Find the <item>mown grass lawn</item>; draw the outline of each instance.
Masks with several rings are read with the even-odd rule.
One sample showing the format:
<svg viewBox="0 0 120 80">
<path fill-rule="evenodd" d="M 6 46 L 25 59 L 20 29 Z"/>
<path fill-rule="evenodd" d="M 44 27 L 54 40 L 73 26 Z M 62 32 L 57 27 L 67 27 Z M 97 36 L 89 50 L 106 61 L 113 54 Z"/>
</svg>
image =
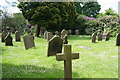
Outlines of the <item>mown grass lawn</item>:
<svg viewBox="0 0 120 80">
<path fill-rule="evenodd" d="M 21 41 L 23 42 L 15 42 L 14 38 L 13 41 L 14 46 L 3 46 L 5 45 L 4 43 L 0 43 L 2 45 L 1 48 L 2 54 L 1 53 L 0 55 L 2 55 L 2 76 L 4 78 L 64 78 L 64 61 L 58 61 L 56 60 L 56 56 L 51 57 L 47 57 L 47 41 L 43 38 L 35 38 L 35 46 L 37 47 L 27 50 L 25 50 L 23 40 Z M 73 78 L 118 78 L 118 48 L 119 47 L 115 46 L 115 39 L 114 37 L 112 38 L 108 41 L 103 41 L 105 40 L 95 43 L 91 43 L 89 36 L 82 35 L 79 36 L 70 36 L 68 39 L 69 44 L 73 45 L 72 46 L 72 52 L 79 52 L 80 54 L 80 58 L 75 60 L 72 60 L 72 69 L 73 75 L 72 73 Z M 83 48 L 86 47 L 88 48 Z M 84 47 L 81 47 L 82 46 Z"/>
</svg>

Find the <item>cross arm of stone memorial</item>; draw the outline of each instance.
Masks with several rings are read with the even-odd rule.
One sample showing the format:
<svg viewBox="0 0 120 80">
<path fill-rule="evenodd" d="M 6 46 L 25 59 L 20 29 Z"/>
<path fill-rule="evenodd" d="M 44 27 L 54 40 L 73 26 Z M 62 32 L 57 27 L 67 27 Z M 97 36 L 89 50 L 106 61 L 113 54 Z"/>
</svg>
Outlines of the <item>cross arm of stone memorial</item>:
<svg viewBox="0 0 120 80">
<path fill-rule="evenodd" d="M 60 61 L 64 61 L 64 78 L 71 78 L 72 80 L 72 59 L 79 59 L 79 53 L 72 53 L 71 49 L 71 45 L 67 44 L 64 44 L 64 53 L 58 53 L 56 56 L 56 60 Z"/>
</svg>

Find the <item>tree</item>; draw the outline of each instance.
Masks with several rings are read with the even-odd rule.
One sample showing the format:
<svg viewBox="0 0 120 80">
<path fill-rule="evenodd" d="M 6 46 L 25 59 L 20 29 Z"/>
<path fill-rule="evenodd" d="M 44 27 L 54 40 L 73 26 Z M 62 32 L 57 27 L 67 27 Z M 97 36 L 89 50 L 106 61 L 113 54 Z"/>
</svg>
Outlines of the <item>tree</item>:
<svg viewBox="0 0 120 80">
<path fill-rule="evenodd" d="M 97 3 L 99 2 L 75 2 L 76 11 L 77 13 L 85 15 L 89 17 L 93 17 L 96 18 L 99 13 L 99 12 L 101 8 L 100 9 L 101 6 Z"/>
</svg>

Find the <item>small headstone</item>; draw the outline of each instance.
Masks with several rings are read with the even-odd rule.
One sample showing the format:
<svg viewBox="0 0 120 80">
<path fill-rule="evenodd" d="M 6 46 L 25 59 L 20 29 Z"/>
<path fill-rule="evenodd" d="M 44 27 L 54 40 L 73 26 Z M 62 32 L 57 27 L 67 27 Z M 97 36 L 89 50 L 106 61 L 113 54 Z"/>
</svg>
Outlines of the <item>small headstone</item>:
<svg viewBox="0 0 120 80">
<path fill-rule="evenodd" d="M 116 46 L 120 46 L 120 33 L 118 33 L 116 37 Z"/>
<path fill-rule="evenodd" d="M 92 35 L 92 43 L 95 43 L 96 41 L 96 34 L 94 32 Z"/>
<path fill-rule="evenodd" d="M 102 41 L 102 35 L 100 31 L 99 31 L 97 35 L 98 37 L 98 41 Z"/>
<path fill-rule="evenodd" d="M 53 36 L 54 35 L 50 32 L 47 32 L 47 41 L 49 41 Z"/>
<path fill-rule="evenodd" d="M 17 31 L 15 33 L 15 38 L 16 42 L 21 41 L 20 37 L 20 33 L 21 32 Z"/>
<path fill-rule="evenodd" d="M 47 56 L 53 56 L 57 54 L 55 53 L 61 53 L 62 51 L 63 40 L 57 35 L 55 35 L 48 43 L 48 49 Z"/>
<path fill-rule="evenodd" d="M 68 30 L 68 35 L 71 35 L 71 30 Z"/>
<path fill-rule="evenodd" d="M 110 38 L 110 34 L 109 32 L 106 34 L 105 41 L 108 41 Z"/>
<path fill-rule="evenodd" d="M 5 38 L 7 34 L 6 34 L 4 30 L 1 35 L 1 42 L 5 42 Z"/>
<path fill-rule="evenodd" d="M 9 32 L 5 38 L 5 46 L 13 46 L 12 39 L 13 39 L 10 34 Z"/>
<path fill-rule="evenodd" d="M 47 31 L 45 31 L 44 36 L 45 39 L 47 39 Z"/>
<path fill-rule="evenodd" d="M 61 33 L 61 38 L 63 38 L 67 33 L 68 35 L 68 30 L 67 32 L 64 28 Z"/>
<path fill-rule="evenodd" d="M 68 44 L 67 37 L 68 39 L 67 33 L 63 38 L 63 44 Z"/>
<path fill-rule="evenodd" d="M 23 37 L 25 48 L 25 49 L 29 49 L 30 48 L 35 47 L 34 38 L 35 37 L 31 35 L 27 35 Z"/>
<path fill-rule="evenodd" d="M 55 31 L 55 35 L 60 35 L 58 31 Z"/>
<path fill-rule="evenodd" d="M 79 30 L 75 30 L 75 35 L 79 35 Z"/>
</svg>

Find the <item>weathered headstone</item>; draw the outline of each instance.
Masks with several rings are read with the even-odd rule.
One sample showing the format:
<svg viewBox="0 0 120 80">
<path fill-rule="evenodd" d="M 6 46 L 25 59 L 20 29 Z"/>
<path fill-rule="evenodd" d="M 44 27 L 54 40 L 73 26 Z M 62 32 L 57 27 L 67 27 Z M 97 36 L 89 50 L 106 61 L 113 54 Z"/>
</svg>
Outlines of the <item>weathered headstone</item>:
<svg viewBox="0 0 120 80">
<path fill-rule="evenodd" d="M 65 79 L 70 78 L 68 80 L 72 79 L 72 59 L 79 59 L 79 53 L 72 53 L 71 46 L 72 45 L 66 44 L 64 46 L 64 53 L 58 53 L 56 56 L 56 60 L 60 61 L 64 61 L 64 77 Z"/>
<path fill-rule="evenodd" d="M 68 44 L 67 37 L 68 39 L 67 33 L 63 38 L 63 44 Z"/>
<path fill-rule="evenodd" d="M 4 30 L 1 35 L 1 42 L 5 42 L 5 38 L 7 34 L 6 34 Z"/>
<path fill-rule="evenodd" d="M 45 31 L 44 36 L 45 39 L 47 39 L 47 31 Z"/>
<path fill-rule="evenodd" d="M 20 33 L 21 32 L 17 31 L 15 33 L 15 38 L 16 42 L 17 42 L 21 41 L 20 37 Z"/>
<path fill-rule="evenodd" d="M 92 35 L 92 43 L 95 43 L 96 41 L 96 34 L 94 32 Z"/>
<path fill-rule="evenodd" d="M 13 46 L 12 39 L 13 39 L 10 34 L 9 32 L 5 38 L 5 46 Z"/>
<path fill-rule="evenodd" d="M 35 37 L 31 35 L 27 35 L 23 37 L 25 48 L 25 49 L 29 49 L 30 48 L 35 47 L 34 38 Z"/>
<path fill-rule="evenodd" d="M 116 36 L 116 46 L 120 46 L 120 34 L 119 32 Z"/>
<path fill-rule="evenodd" d="M 106 41 L 108 41 L 110 38 L 110 33 L 109 31 L 106 35 L 105 40 Z"/>
<path fill-rule="evenodd" d="M 48 43 L 48 50 L 47 54 L 48 52 L 47 56 L 53 56 L 57 54 L 55 53 L 61 53 L 62 51 L 63 40 L 57 35 L 55 35 Z"/>
<path fill-rule="evenodd" d="M 60 35 L 58 31 L 55 31 L 55 35 Z"/>
<path fill-rule="evenodd" d="M 53 36 L 54 35 L 50 32 L 47 32 L 47 41 L 49 41 Z"/>
<path fill-rule="evenodd" d="M 100 30 L 97 35 L 98 37 L 98 41 L 102 41 L 102 35 Z"/>
<path fill-rule="evenodd" d="M 75 30 L 75 35 L 79 35 L 79 30 Z"/>
<path fill-rule="evenodd" d="M 68 35 L 71 35 L 71 30 L 68 30 Z"/>
<path fill-rule="evenodd" d="M 61 38 L 63 38 L 67 33 L 68 35 L 68 31 L 64 29 L 63 29 L 61 33 Z"/>
</svg>

